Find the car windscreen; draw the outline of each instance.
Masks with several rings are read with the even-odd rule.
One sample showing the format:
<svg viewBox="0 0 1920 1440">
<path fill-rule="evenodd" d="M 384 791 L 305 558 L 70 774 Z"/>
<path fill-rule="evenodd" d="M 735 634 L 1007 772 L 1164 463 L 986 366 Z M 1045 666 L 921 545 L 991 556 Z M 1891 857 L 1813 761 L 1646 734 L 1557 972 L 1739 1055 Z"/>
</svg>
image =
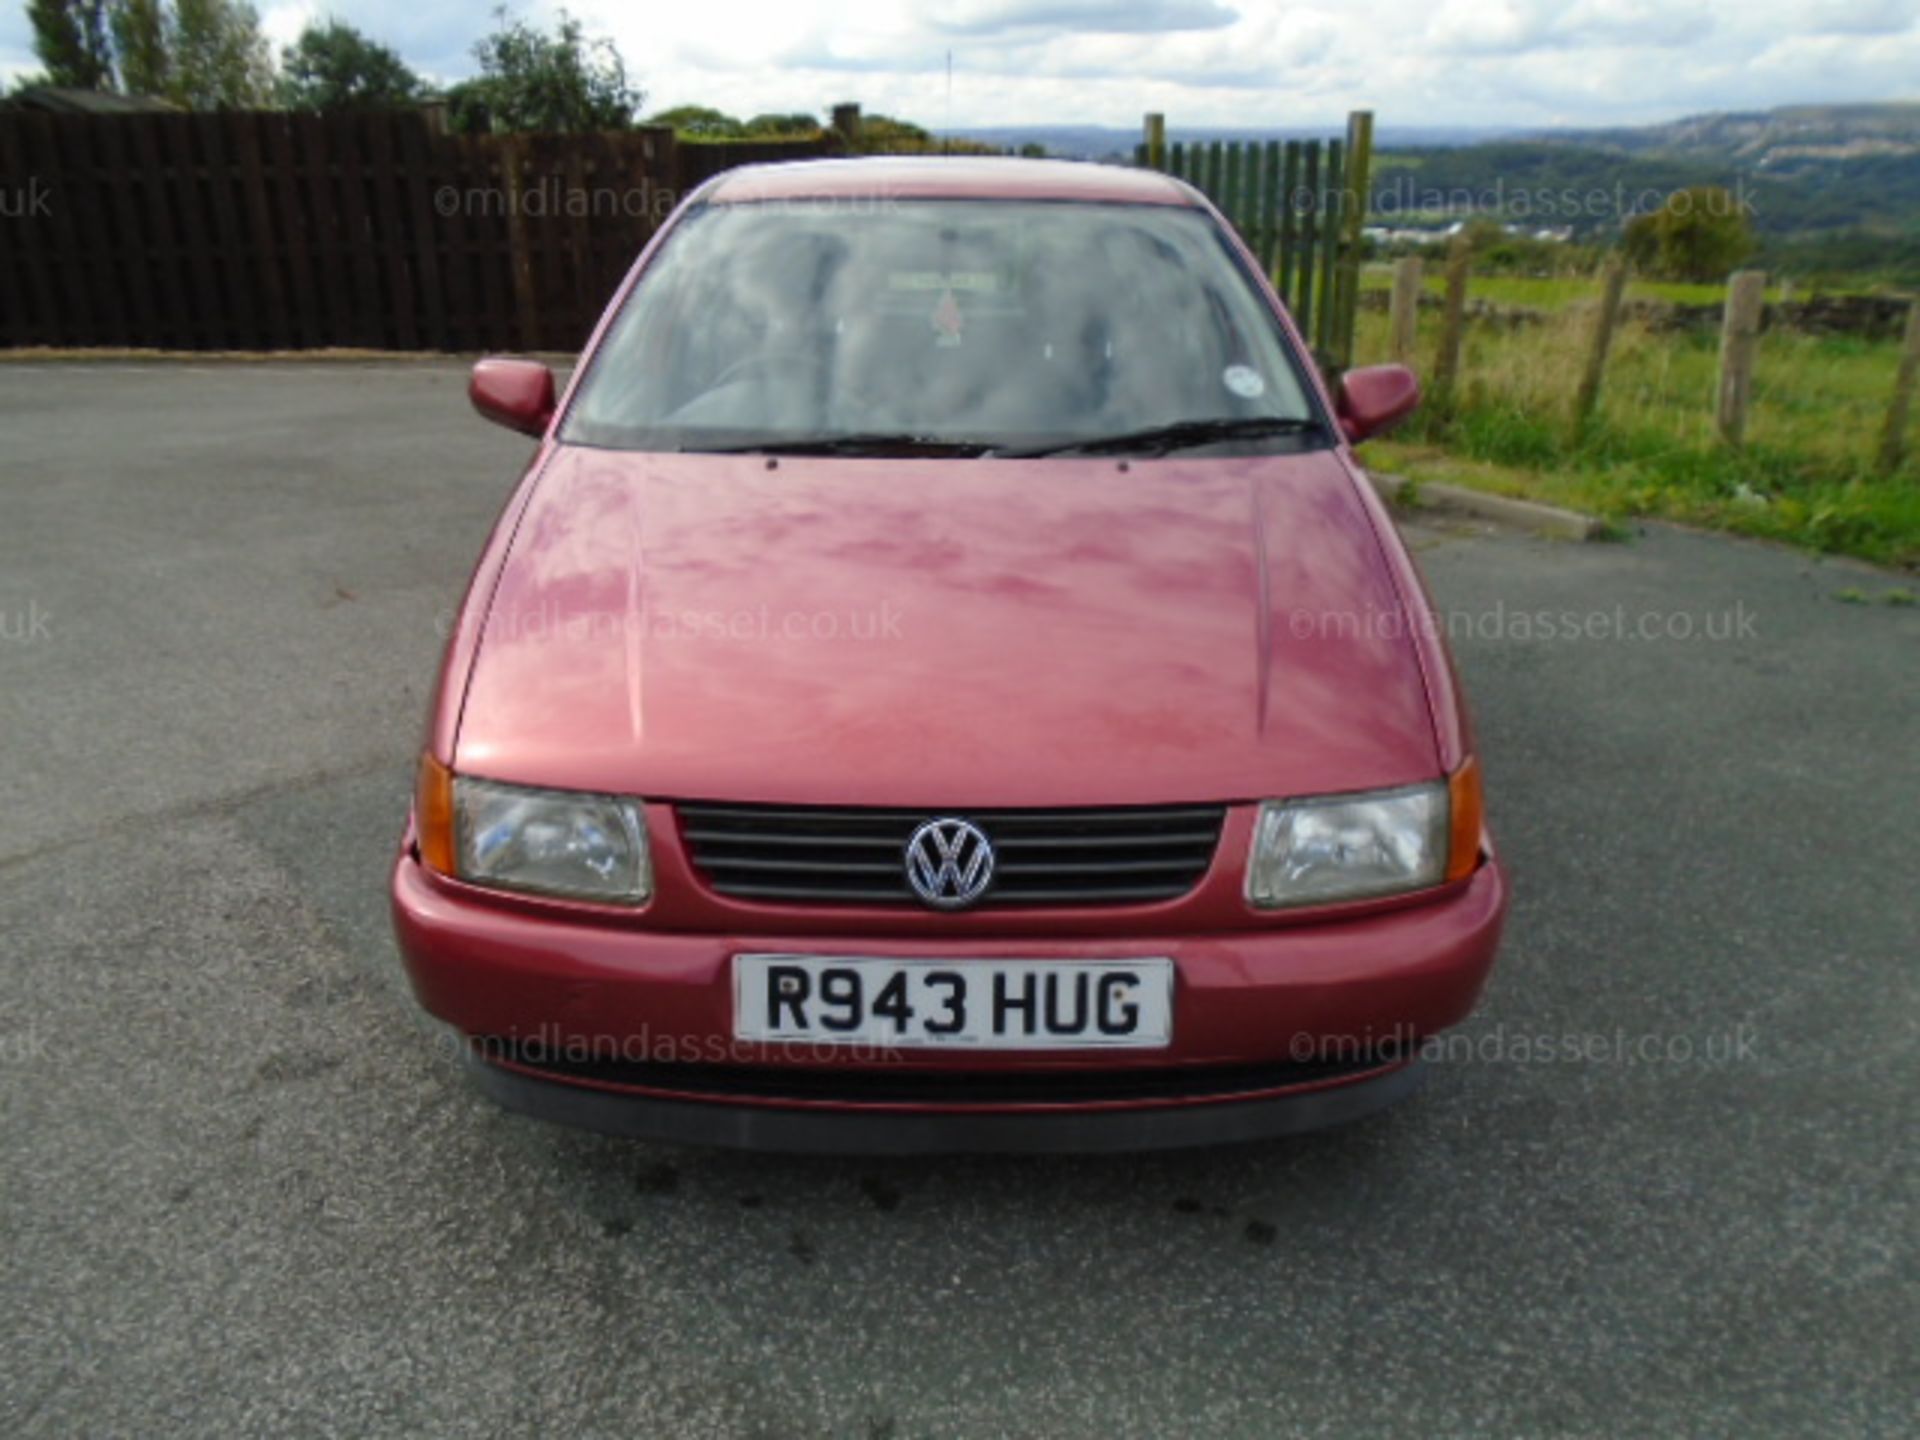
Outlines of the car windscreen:
<svg viewBox="0 0 1920 1440">
<path fill-rule="evenodd" d="M 1181 424 L 1246 423 L 1254 431 L 1314 426 L 1314 409 L 1283 330 L 1213 218 L 1198 209 L 1146 204 L 885 199 L 712 205 L 685 215 L 648 265 L 596 353 L 566 418 L 562 438 L 590 446 L 650 450 L 748 449 L 876 435 L 983 448 L 1055 447 Z M 1298 446 L 1298 434 L 1244 442 L 1263 448 Z"/>
</svg>

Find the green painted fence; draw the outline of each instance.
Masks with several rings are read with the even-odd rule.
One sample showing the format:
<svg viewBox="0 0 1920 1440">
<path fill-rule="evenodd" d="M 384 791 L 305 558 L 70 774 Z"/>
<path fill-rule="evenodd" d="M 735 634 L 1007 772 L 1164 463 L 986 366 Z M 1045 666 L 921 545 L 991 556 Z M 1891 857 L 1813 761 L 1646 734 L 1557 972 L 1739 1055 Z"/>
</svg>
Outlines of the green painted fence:
<svg viewBox="0 0 1920 1440">
<path fill-rule="evenodd" d="M 1227 217 L 1266 269 L 1325 371 L 1336 375 L 1351 363 L 1364 209 L 1358 198 L 1367 194 L 1371 160 L 1372 112 L 1353 112 L 1343 138 L 1253 142 L 1223 141 L 1166 144 L 1164 117 L 1149 114 L 1136 162 L 1193 184 Z"/>
</svg>

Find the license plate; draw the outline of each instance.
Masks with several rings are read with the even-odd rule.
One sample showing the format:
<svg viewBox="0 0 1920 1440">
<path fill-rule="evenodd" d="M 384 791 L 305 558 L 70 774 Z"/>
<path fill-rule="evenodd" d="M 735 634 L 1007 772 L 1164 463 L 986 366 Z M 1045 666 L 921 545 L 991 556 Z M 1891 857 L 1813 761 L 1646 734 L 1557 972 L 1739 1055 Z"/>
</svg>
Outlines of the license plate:
<svg viewBox="0 0 1920 1440">
<path fill-rule="evenodd" d="M 859 1044 L 872 1047 L 986 1049 L 1160 1048 L 1171 1040 L 1173 965 L 1170 959 L 1068 960 L 901 958 L 745 954 L 734 957 L 735 1036 L 743 1041 Z"/>
</svg>

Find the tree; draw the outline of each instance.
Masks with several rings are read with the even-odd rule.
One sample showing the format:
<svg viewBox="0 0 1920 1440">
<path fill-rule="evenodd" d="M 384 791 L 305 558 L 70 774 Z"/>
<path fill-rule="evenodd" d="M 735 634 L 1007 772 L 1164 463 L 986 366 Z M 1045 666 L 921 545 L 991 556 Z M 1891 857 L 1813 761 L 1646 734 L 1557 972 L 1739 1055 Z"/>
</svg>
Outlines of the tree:
<svg viewBox="0 0 1920 1440">
<path fill-rule="evenodd" d="M 1656 222 L 1657 212 L 1646 212 L 1634 216 L 1624 224 L 1622 235 L 1622 249 L 1627 261 L 1635 270 L 1651 274 L 1659 269 L 1659 234 Z"/>
<path fill-rule="evenodd" d="M 424 89 L 422 81 L 393 50 L 370 39 L 351 26 L 331 18 L 323 23 L 309 23 L 296 42 L 283 51 L 278 93 L 281 103 L 290 109 L 318 111 L 404 105 L 417 101 Z"/>
<path fill-rule="evenodd" d="M 1561 241 L 1540 239 L 1522 230 L 1515 230 L 1492 214 L 1476 214 L 1465 220 L 1460 227 L 1460 238 L 1473 256 L 1476 273 L 1523 275 L 1542 275 L 1555 273 L 1567 260 L 1567 251 Z"/>
<path fill-rule="evenodd" d="M 35 52 L 45 67 L 44 83 L 60 87 L 93 90 L 112 89 L 114 79 L 106 0 L 27 0 L 28 17 L 33 30 Z"/>
<path fill-rule="evenodd" d="M 860 149 L 877 152 L 912 152 L 930 148 L 934 140 L 929 131 L 920 126 L 876 113 L 863 117 L 860 129 Z"/>
<path fill-rule="evenodd" d="M 1489 252 L 1503 245 L 1509 238 L 1506 226 L 1490 214 L 1471 214 L 1460 225 L 1459 232 L 1461 243 L 1477 257 L 1483 257 Z"/>
<path fill-rule="evenodd" d="M 1755 251 L 1750 214 L 1744 205 L 1726 189 L 1714 186 L 1697 186 L 1673 192 L 1658 210 L 1634 217 L 1624 228 L 1623 247 L 1630 262 L 1640 268 L 1675 279 L 1712 282 L 1722 279 Z"/>
<path fill-rule="evenodd" d="M 110 27 L 119 69 L 120 88 L 127 94 L 158 95 L 166 93 L 168 82 L 167 17 L 160 0 L 114 0 L 110 15 Z"/>
<path fill-rule="evenodd" d="M 273 93 L 274 63 L 253 5 L 242 0 L 133 0 L 27 0 L 37 51 L 46 67 L 45 84 L 164 96 L 191 109 L 266 105 Z"/>
<path fill-rule="evenodd" d="M 450 116 L 460 128 L 477 128 L 481 116 L 492 130 L 557 133 L 627 128 L 644 96 L 628 79 L 624 61 L 610 39 L 587 38 L 580 23 L 563 9 L 551 37 L 516 19 L 503 8 L 495 10 L 496 30 L 474 46 L 482 74 L 448 93 Z"/>
<path fill-rule="evenodd" d="M 459 134 L 484 134 L 492 128 L 491 115 L 484 86 L 477 79 L 452 83 L 440 91 L 440 99 L 446 110 L 447 124 L 450 130 Z"/>
<path fill-rule="evenodd" d="M 744 134 L 746 129 L 739 120 L 714 108 L 694 105 L 684 105 L 659 112 L 647 118 L 647 124 L 672 127 L 677 134 L 699 139 L 716 139 L 737 138 Z"/>
<path fill-rule="evenodd" d="M 812 114 L 796 113 L 785 114 L 769 113 L 754 116 L 745 123 L 745 133 L 751 136 L 808 137 L 819 135 L 821 128 L 820 123 Z"/>
<path fill-rule="evenodd" d="M 175 0 L 167 37 L 167 96 L 191 109 L 242 108 L 263 106 L 271 97 L 273 78 L 272 58 L 268 44 L 260 31 L 257 11 L 244 0 Z"/>
</svg>

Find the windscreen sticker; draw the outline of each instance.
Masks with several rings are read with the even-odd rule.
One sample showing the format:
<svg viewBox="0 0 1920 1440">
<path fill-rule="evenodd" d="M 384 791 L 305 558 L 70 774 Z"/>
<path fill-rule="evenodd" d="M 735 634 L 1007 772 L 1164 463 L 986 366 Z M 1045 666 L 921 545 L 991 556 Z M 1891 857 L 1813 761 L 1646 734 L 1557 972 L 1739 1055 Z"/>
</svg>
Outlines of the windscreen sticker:
<svg viewBox="0 0 1920 1440">
<path fill-rule="evenodd" d="M 957 347 L 960 343 L 965 321 L 951 289 L 945 289 L 929 318 L 930 323 L 936 334 L 936 345 Z"/>
<path fill-rule="evenodd" d="M 992 272 L 970 271 L 943 272 L 937 271 L 895 271 L 888 274 L 889 289 L 908 291 L 958 291 L 980 293 L 995 293 L 1001 289 L 1000 277 Z"/>
<path fill-rule="evenodd" d="M 1256 370 L 1246 365 L 1236 364 L 1228 367 L 1223 371 L 1222 378 L 1224 384 L 1231 393 L 1242 398 L 1253 399 L 1263 395 L 1266 389 L 1266 381 Z"/>
</svg>

